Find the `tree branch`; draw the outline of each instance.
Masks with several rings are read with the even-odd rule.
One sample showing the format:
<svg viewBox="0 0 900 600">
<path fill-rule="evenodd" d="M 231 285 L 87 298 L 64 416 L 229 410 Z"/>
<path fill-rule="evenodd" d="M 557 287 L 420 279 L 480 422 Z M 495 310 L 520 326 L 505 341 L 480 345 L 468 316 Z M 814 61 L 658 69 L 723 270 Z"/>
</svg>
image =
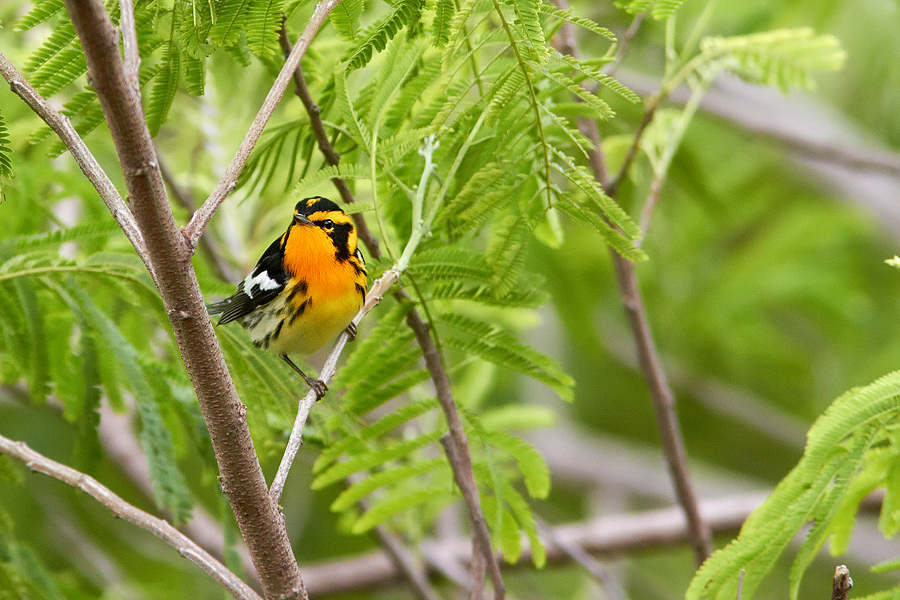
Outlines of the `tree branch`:
<svg viewBox="0 0 900 600">
<path fill-rule="evenodd" d="M 428 331 L 428 327 L 413 305 L 407 316 L 407 323 L 415 333 L 451 431 L 450 442 L 455 448 L 447 451 L 448 445 L 442 440 L 456 480 L 464 494 L 475 537 L 475 552 L 481 551 L 489 565 L 496 598 L 503 598 L 505 589 L 495 555 L 491 549 L 489 536 L 482 514 L 473 472 L 466 434 L 461 425 L 448 377 L 442 363 L 440 354 Z M 306 109 L 319 146 L 328 163 L 332 165 L 338 164 L 340 159 L 329 139 L 320 115 L 320 110 L 311 96 L 299 65 L 294 74 L 296 93 Z M 359 236 L 373 258 L 379 259 L 381 255 L 378 240 L 372 235 L 363 214 L 357 213 L 353 217 L 359 231 Z M 332 180 L 345 203 L 352 204 L 355 200 L 344 179 L 336 178 Z M 290 45 L 283 25 L 281 35 L 282 50 L 290 55 Z M 410 302 L 410 298 L 402 289 L 394 290 L 394 297 L 399 302 Z M 483 580 L 483 569 L 473 569 L 476 574 L 481 571 Z M 459 457 L 456 461 L 452 455 Z"/>
<path fill-rule="evenodd" d="M 668 383 L 657 352 L 636 276 L 634 264 L 614 251 L 610 250 L 622 302 L 637 347 L 639 360 L 652 400 L 664 453 L 679 502 L 686 515 L 692 547 L 698 564 L 702 563 L 712 552 L 711 532 L 700 517 L 697 499 L 690 477 L 683 440 L 674 406 L 674 395 Z M 648 99 L 642 119 L 636 131 L 623 164 L 615 177 L 610 181 L 605 170 L 597 167 L 604 164 L 600 132 L 596 121 L 579 117 L 579 122 L 589 133 L 589 137 L 594 143 L 591 161 L 595 177 L 609 197 L 615 199 L 619 184 L 628 173 L 636 156 L 643 134 L 655 116 L 655 112 L 666 92 L 660 91 Z M 577 45 L 572 36 L 571 49 L 573 57 L 578 58 Z M 563 9 L 569 8 L 567 0 L 556 0 L 556 5 Z M 562 28 L 571 27 L 570 23 L 564 23 Z"/>
<path fill-rule="evenodd" d="M 216 274 L 225 281 L 233 283 L 238 282 L 238 274 L 225 258 L 217 240 L 214 236 L 208 235 L 199 237 L 198 247 L 203 252 Z M 171 194 L 178 203 L 193 214 L 197 208 L 192 195 L 177 182 L 174 175 L 168 168 L 165 162 L 159 158 L 159 165 L 162 177 Z"/>
<path fill-rule="evenodd" d="M 157 277 L 158 285 L 183 360 L 197 395 L 209 432 L 220 470 L 220 485 L 228 498 L 243 536 L 246 541 L 267 597 L 283 599 L 306 598 L 306 593 L 280 514 L 269 500 L 265 483 L 246 423 L 246 410 L 238 397 L 210 322 L 190 259 L 193 247 L 187 244 L 173 218 L 138 94 L 128 85 L 118 50 L 116 31 L 99 0 L 65 0 L 86 57 L 90 82 L 95 89 L 113 138 L 134 208 L 134 216 L 147 243 L 147 253 Z"/>
<path fill-rule="evenodd" d="M 847 600 L 849 596 L 849 593 L 853 586 L 853 582 L 850 576 L 849 569 L 844 565 L 840 565 L 836 567 L 833 579 L 833 587 L 831 600 Z"/>
<path fill-rule="evenodd" d="M 689 534 L 683 512 L 679 507 L 646 511 L 638 514 L 623 514 L 600 517 L 589 521 L 553 526 L 553 537 L 572 547 L 581 548 L 592 555 L 610 557 L 630 553 L 676 547 L 689 541 Z M 402 581 L 402 576 L 384 552 L 377 551 L 360 556 L 304 566 L 304 572 L 309 592 L 316 597 L 377 588 L 392 585 Z M 749 515 L 767 496 L 767 491 L 748 494 L 732 495 L 712 500 L 704 500 L 701 504 L 702 515 L 718 535 L 737 531 Z M 447 540 L 424 540 L 421 545 L 426 553 L 440 556 L 445 559 L 471 564 L 471 541 L 466 538 L 454 538 Z M 549 564 L 566 564 L 572 562 L 572 557 L 544 536 Z M 523 555 L 516 564 L 502 563 L 504 570 L 529 567 L 533 556 L 527 542 L 523 542 Z M 429 575 L 440 576 L 441 572 L 429 565 Z"/>
<path fill-rule="evenodd" d="M 286 479 L 296 455 L 302 443 L 302 433 L 311 408 L 316 402 L 318 398 L 316 391 L 311 389 L 300 402 L 297 415 L 285 451 L 269 492 L 272 503 L 277 505 L 280 500 Z M 351 324 L 356 325 L 381 301 L 383 296 L 399 279 L 400 273 L 395 269 L 390 269 L 371 286 L 364 305 L 353 319 Z M 320 372 L 319 379 L 327 384 L 335 374 L 338 361 L 349 339 L 349 334 L 345 331 L 340 334 L 331 352 L 327 358 Z"/>
<path fill-rule="evenodd" d="M 323 0 L 316 5 L 312 15 L 292 51 L 281 70 L 230 164 L 216 187 L 201 207 L 193 216 L 183 230 L 184 235 L 191 250 L 195 248 L 200 237 L 214 214 L 225 199 L 234 189 L 238 177 L 287 87 L 289 81 L 300 64 L 301 59 L 315 35 L 332 9 L 338 4 L 340 0 Z"/>
<path fill-rule="evenodd" d="M 330 141 L 321 118 L 321 109 L 312 98 L 303 75 L 302 66 L 298 63 L 293 73 L 296 94 L 303 104 L 309 116 L 310 124 L 320 150 L 329 165 L 335 166 L 339 164 L 340 158 Z M 381 255 L 378 241 L 372 233 L 362 213 L 354 213 L 352 217 L 356 226 L 358 238 L 363 241 L 371 256 L 376 260 L 380 259 Z M 344 203 L 349 204 L 354 203 L 355 199 L 346 181 L 341 178 L 333 178 L 332 181 Z M 287 60 L 293 52 L 287 33 L 285 24 L 283 21 L 280 33 L 280 44 Z"/>
<path fill-rule="evenodd" d="M 129 504 L 88 475 L 54 461 L 34 451 L 23 442 L 14 442 L 0 434 L 0 452 L 25 463 L 28 468 L 63 482 L 86 493 L 108 508 L 117 516 L 155 535 L 173 547 L 183 556 L 201 568 L 238 600 L 263 600 L 251 588 L 195 543 L 166 522 L 143 511 Z"/>
<path fill-rule="evenodd" d="M 120 30 L 123 38 L 124 64 L 125 75 L 127 83 L 131 86 L 135 93 L 139 93 L 140 88 L 139 77 L 140 59 L 135 20 L 133 0 L 120 0 L 120 10 L 121 14 L 120 25 Z"/>
<path fill-rule="evenodd" d="M 152 275 L 153 273 L 143 236 L 137 225 L 134 216 L 109 178 L 73 127 L 69 119 L 52 108 L 25 79 L 22 75 L 9 61 L 6 56 L 0 53 L 0 73 L 9 84 L 12 91 L 18 95 L 58 136 L 63 142 L 84 174 L 92 184 Z"/>
</svg>

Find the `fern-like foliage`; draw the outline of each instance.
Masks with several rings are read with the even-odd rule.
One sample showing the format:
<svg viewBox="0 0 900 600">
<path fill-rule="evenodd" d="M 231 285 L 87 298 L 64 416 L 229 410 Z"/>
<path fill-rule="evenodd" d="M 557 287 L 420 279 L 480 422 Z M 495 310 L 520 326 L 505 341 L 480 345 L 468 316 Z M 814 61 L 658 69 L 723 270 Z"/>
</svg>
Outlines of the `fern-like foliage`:
<svg viewBox="0 0 900 600">
<path fill-rule="evenodd" d="M 701 42 L 700 68 L 725 68 L 752 82 L 775 86 L 785 91 L 792 87 L 813 89 L 815 85 L 814 76 L 820 72 L 839 70 L 845 62 L 846 54 L 837 39 L 830 35 L 818 35 L 808 28 L 782 30 L 732 37 L 707 37 Z"/>
<path fill-rule="evenodd" d="M 651 15 L 656 19 L 664 19 L 673 15 L 677 10 L 683 4 L 684 0 L 618 0 L 615 5 L 631 14 L 643 13 L 647 13 Z"/>
<path fill-rule="evenodd" d="M 799 597 L 802 576 L 819 550 L 831 537 L 834 550 L 840 551 L 846 548 L 855 515 L 864 496 L 877 487 L 886 485 L 889 495 L 883 507 L 880 525 L 886 534 L 893 535 L 899 528 L 896 510 L 900 485 L 895 475 L 900 446 L 900 371 L 886 376 L 863 388 L 853 389 L 837 399 L 810 429 L 803 458 L 763 504 L 749 517 L 737 539 L 707 560 L 696 575 L 689 588 L 686 598 L 732 598 L 736 592 L 739 571 L 744 570 L 743 594 L 751 594 L 797 532 L 810 523 L 814 524 L 798 554 L 791 571 L 790 596 L 793 600 Z"/>
<path fill-rule="evenodd" d="M 366 65 L 372 58 L 374 53 L 384 50 L 391 39 L 403 28 L 413 26 L 419 22 L 424 4 L 423 0 L 400 0 L 392 12 L 373 25 L 365 32 L 361 34 L 362 42 L 353 49 L 346 61 L 346 68 L 350 70 L 357 70 Z"/>
<path fill-rule="evenodd" d="M 6 120 L 1 109 L 0 112 L 0 200 L 3 196 L 3 179 L 13 177 L 12 161 L 11 159 L 12 153 L 11 142 L 9 137 L 9 133 Z"/>
<path fill-rule="evenodd" d="M 92 225 L 50 234 L 5 239 L 0 245 L 0 305 L 4 308 L 0 322 L 0 352 L 4 357 L 2 372 L 5 382 L 25 375 L 32 396 L 41 400 L 51 392 L 62 403 L 66 415 L 80 424 L 76 445 L 76 461 L 87 467 L 98 459 L 96 431 L 101 381 L 110 400 L 121 397 L 118 385 L 128 387 L 136 401 L 141 425 L 140 440 L 147 456 L 155 497 L 160 506 L 167 509 L 181 522 L 189 517 L 192 499 L 177 462 L 174 444 L 163 408 L 172 401 L 171 391 L 158 384 L 144 358 L 146 339 L 131 339 L 102 307 L 105 298 L 128 298 L 143 304 L 159 317 L 164 318 L 159 299 L 142 263 L 135 256 L 100 252 L 80 260 L 62 259 L 57 249 L 63 244 L 87 243 L 110 235 L 112 227 Z M 92 293 L 98 286 L 107 292 L 95 298 Z"/>
</svg>

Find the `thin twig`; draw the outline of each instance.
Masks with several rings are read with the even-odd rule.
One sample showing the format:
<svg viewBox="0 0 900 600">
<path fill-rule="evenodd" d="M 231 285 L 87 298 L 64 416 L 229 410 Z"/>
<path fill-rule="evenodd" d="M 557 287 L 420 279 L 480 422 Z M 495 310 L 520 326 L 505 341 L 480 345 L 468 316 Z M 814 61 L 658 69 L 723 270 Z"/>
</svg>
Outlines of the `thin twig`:
<svg viewBox="0 0 900 600">
<path fill-rule="evenodd" d="M 691 536 L 691 544 L 698 564 L 703 562 L 712 552 L 712 542 L 710 530 L 700 517 L 697 498 L 689 473 L 683 440 L 674 406 L 674 395 L 668 383 L 657 352 L 639 288 L 634 264 L 611 249 L 620 295 L 638 352 L 639 362 L 650 392 L 665 457 L 679 502 L 685 514 Z M 615 199 L 620 182 L 627 176 L 639 149 L 643 134 L 654 118 L 656 110 L 667 92 L 661 90 L 648 99 L 643 116 L 622 165 L 614 178 L 610 181 L 605 169 L 597 168 L 604 164 L 600 133 L 596 121 L 580 117 L 580 125 L 589 132 L 589 137 L 594 143 L 591 161 L 595 177 L 609 197 Z M 573 37 L 570 41 L 573 56 L 577 58 L 578 54 L 577 44 Z M 567 0 L 555 0 L 560 8 L 567 8 Z"/>
<path fill-rule="evenodd" d="M 133 0 L 120 0 L 120 9 L 121 13 L 120 26 L 123 42 L 125 76 L 128 83 L 134 90 L 135 92 L 139 92 L 139 74 L 140 62 L 139 49 L 138 45 Z"/>
<path fill-rule="evenodd" d="M 319 148 L 329 165 L 334 166 L 339 164 L 340 158 L 330 141 L 321 118 L 321 109 L 315 102 L 310 93 L 303 74 L 302 67 L 299 63 L 293 74 L 296 94 L 303 104 L 309 116 L 310 124 Z M 372 233 L 362 213 L 354 213 L 352 217 L 356 226 L 358 238 L 363 242 L 372 257 L 377 260 L 381 258 L 381 253 L 378 240 Z M 346 181 L 341 178 L 332 178 L 333 183 L 344 203 L 349 204 L 354 203 L 355 199 Z M 280 33 L 280 44 L 287 60 L 290 56 L 293 50 L 283 21 Z"/>
<path fill-rule="evenodd" d="M 188 246 L 173 217 L 151 139 L 142 110 L 140 95 L 127 82 L 117 43 L 117 33 L 100 0 L 66 0 L 66 6 L 85 54 L 89 76 L 108 124 L 134 208 L 134 217 L 144 235 L 147 256 L 157 276 L 158 286 L 184 363 L 196 393 L 210 436 L 220 471 L 220 486 L 227 496 L 260 577 L 266 596 L 287 600 L 307 598 L 296 561 L 281 516 L 269 499 L 263 475 L 246 421 L 246 409 L 241 403 L 210 322 L 190 258 L 193 248 Z"/>
<path fill-rule="evenodd" d="M 548 541 L 548 546 L 555 546 L 590 573 L 603 587 L 606 594 L 611 600 L 626 600 L 626 596 L 613 575 L 603 564 L 583 549 L 580 545 L 574 544 L 569 540 L 557 534 L 555 529 L 540 520 L 537 524 L 542 537 Z"/>
<path fill-rule="evenodd" d="M 214 214 L 225 199 L 234 189 L 238 178 L 253 149 L 286 89 L 288 84 L 315 35 L 333 8 L 338 4 L 340 0 L 323 0 L 316 5 L 313 13 L 271 88 L 235 155 L 218 184 L 208 198 L 183 229 L 183 233 L 190 247 L 195 248 L 198 240 Z"/>
<path fill-rule="evenodd" d="M 316 402 L 318 398 L 316 391 L 311 389 L 300 402 L 298 412 L 283 456 L 277 472 L 269 490 L 269 494 L 273 504 L 279 504 L 286 479 L 296 455 L 302 445 L 302 433 L 311 408 Z M 371 286 L 364 304 L 351 323 L 356 326 L 373 308 L 379 304 L 383 296 L 399 279 L 400 273 L 394 269 L 390 269 Z M 340 334 L 331 352 L 327 358 L 320 372 L 319 379 L 327 384 L 335 374 L 338 361 L 349 339 L 349 334 L 345 331 Z"/>
<path fill-rule="evenodd" d="M 831 599 L 834 600 L 848 600 L 849 593 L 853 586 L 853 582 L 850 576 L 849 569 L 844 565 L 840 565 L 836 567 L 833 579 L 833 587 Z"/>
<path fill-rule="evenodd" d="M 482 514 L 472 469 L 467 437 L 459 421 L 458 413 L 447 374 L 443 366 L 440 354 L 429 333 L 427 325 L 413 305 L 407 317 L 407 323 L 414 330 L 447 420 L 451 431 L 451 442 L 455 447 L 455 454 L 464 458 L 455 462 L 450 460 L 456 481 L 470 482 L 474 492 L 466 501 L 473 529 L 476 533 L 476 550 L 480 550 L 489 564 L 496 597 L 501 599 L 505 593 L 499 566 L 490 546 L 490 539 Z M 299 66 L 294 74 L 296 93 L 306 109 L 319 146 L 329 164 L 336 165 L 341 160 L 327 136 L 320 114 L 320 110 L 311 96 Z M 378 241 L 371 233 L 362 214 L 358 213 L 354 215 L 361 239 L 372 257 L 377 259 L 382 257 Z M 352 204 L 355 200 L 344 180 L 337 178 L 332 180 L 346 203 Z M 393 295 L 398 302 L 410 302 L 409 296 L 401 289 L 396 289 Z M 282 30 L 282 49 L 289 54 L 286 32 Z M 487 544 L 477 540 L 487 540 Z M 479 566 L 476 560 L 473 566 Z M 454 422 L 458 425 L 454 430 Z M 467 463 L 468 471 L 464 470 Z"/>
<path fill-rule="evenodd" d="M 377 526 L 374 531 L 382 547 L 395 565 L 403 574 L 410 586 L 414 596 L 419 600 L 441 600 L 439 596 L 429 582 L 427 572 L 424 567 L 412 554 L 399 537 L 383 527 Z"/>
<path fill-rule="evenodd" d="M 199 249 L 203 252 L 216 274 L 225 281 L 235 284 L 240 277 L 231 264 L 227 262 L 216 238 L 210 235 L 200 236 L 198 243 Z M 192 213 L 196 210 L 196 204 L 191 193 L 179 184 L 165 162 L 159 157 L 159 166 L 164 181 L 174 199 L 183 207 Z"/>
<path fill-rule="evenodd" d="M 27 467 L 33 471 L 42 473 L 78 489 L 86 493 L 108 508 L 117 516 L 155 535 L 177 550 L 183 556 L 201 568 L 236 598 L 243 600 L 263 600 L 251 588 L 199 546 L 168 523 L 133 506 L 88 475 L 52 460 L 31 449 L 23 442 L 14 442 L 0 434 L 0 452 L 25 463 Z"/>
<path fill-rule="evenodd" d="M 97 191 L 114 218 L 152 274 L 153 270 L 149 262 L 145 242 L 133 215 L 118 191 L 76 131 L 67 117 L 54 110 L 26 80 L 0 51 L 0 73 L 9 84 L 12 91 L 22 98 L 29 107 L 58 135 L 72 155 L 79 167 Z"/>
<path fill-rule="evenodd" d="M 613 76 L 618 68 L 622 63 L 631 46 L 631 43 L 646 18 L 646 12 L 641 12 L 636 15 L 629 27 L 623 35 L 614 60 L 604 71 L 608 76 Z"/>
<path fill-rule="evenodd" d="M 745 573 L 745 569 L 742 568 L 739 573 L 738 578 L 738 583 L 737 587 L 736 600 L 742 600 L 742 592 L 743 584 Z"/>
</svg>

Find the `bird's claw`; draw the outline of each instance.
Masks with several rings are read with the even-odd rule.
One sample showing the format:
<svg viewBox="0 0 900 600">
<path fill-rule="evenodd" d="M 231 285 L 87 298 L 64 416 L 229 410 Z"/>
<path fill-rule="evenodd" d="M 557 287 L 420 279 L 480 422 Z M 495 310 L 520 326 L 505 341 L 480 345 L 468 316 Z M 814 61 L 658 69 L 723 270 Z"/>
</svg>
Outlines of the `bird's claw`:
<svg viewBox="0 0 900 600">
<path fill-rule="evenodd" d="M 328 388 L 324 381 L 316 379 L 309 379 L 307 382 L 310 386 L 316 393 L 316 401 L 321 400 L 324 396 Z"/>
<path fill-rule="evenodd" d="M 348 341 L 353 341 L 357 334 L 357 327 L 355 323 L 351 322 L 345 329 L 348 335 Z"/>
</svg>

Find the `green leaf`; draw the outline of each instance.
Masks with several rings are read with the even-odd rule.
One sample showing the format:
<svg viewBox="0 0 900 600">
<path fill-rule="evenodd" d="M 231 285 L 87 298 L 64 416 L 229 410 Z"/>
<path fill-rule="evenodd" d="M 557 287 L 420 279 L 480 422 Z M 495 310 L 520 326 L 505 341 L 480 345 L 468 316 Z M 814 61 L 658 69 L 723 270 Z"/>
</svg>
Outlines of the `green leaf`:
<svg viewBox="0 0 900 600">
<path fill-rule="evenodd" d="M 698 62 L 698 71 L 707 68 L 724 68 L 752 82 L 775 86 L 786 92 L 791 87 L 815 89 L 814 76 L 821 72 L 841 70 L 846 60 L 846 54 L 837 38 L 831 35 L 817 35 L 810 28 L 786 29 L 732 37 L 706 37 L 701 42 L 701 56 Z"/>
<path fill-rule="evenodd" d="M 550 472 L 545 460 L 538 450 L 528 443 L 507 433 L 499 431 L 489 432 L 486 438 L 492 445 L 504 451 L 514 458 L 523 476 L 529 494 L 534 498 L 546 498 L 550 490 Z"/>
<path fill-rule="evenodd" d="M 62 11 L 64 7 L 64 0 L 43 0 L 35 3 L 35 7 L 19 19 L 13 29 L 17 31 L 26 31 L 44 22 Z"/>
<path fill-rule="evenodd" d="M 592 20 L 577 16 L 572 14 L 570 9 L 561 10 L 556 8 L 550 4 L 542 2 L 539 5 L 541 12 L 551 15 L 556 18 L 573 24 L 579 26 L 612 42 L 616 42 L 616 37 L 611 30 L 600 26 Z"/>
<path fill-rule="evenodd" d="M 338 512 L 349 509 L 365 497 L 380 488 L 385 487 L 395 486 L 415 477 L 443 468 L 449 470 L 446 459 L 441 457 L 386 470 L 368 477 L 356 483 L 341 493 L 331 506 L 331 510 Z"/>
<path fill-rule="evenodd" d="M 342 0 L 332 11 L 329 18 L 339 36 L 345 41 L 352 42 L 360 35 L 360 19 L 363 8 L 363 0 Z"/>
<path fill-rule="evenodd" d="M 565 373 L 556 361 L 519 342 L 511 335 L 488 324 L 456 314 L 444 314 L 439 320 L 464 336 L 452 334 L 442 335 L 443 344 L 457 348 L 465 353 L 477 355 L 486 360 L 524 374 L 543 383 L 552 389 L 564 399 L 571 401 L 573 396 L 572 387 L 575 381 Z"/>
<path fill-rule="evenodd" d="M 418 450 L 435 443 L 441 437 L 441 432 L 437 431 L 417 436 L 412 439 L 401 442 L 389 447 L 353 457 L 346 461 L 335 464 L 316 477 L 311 485 L 312 489 L 320 489 L 345 478 L 352 474 L 362 470 L 381 465 L 389 461 L 405 457 Z"/>
<path fill-rule="evenodd" d="M 432 410 L 438 406 L 438 401 L 432 397 L 406 405 L 387 415 L 378 421 L 363 428 L 355 435 L 344 438 L 323 451 L 314 464 L 313 472 L 317 473 L 333 462 L 344 453 L 355 447 L 360 448 L 365 441 L 377 439 L 392 430 Z"/>
<path fill-rule="evenodd" d="M 156 136 L 166 119 L 176 93 L 180 76 L 181 64 L 181 54 L 174 37 L 167 44 L 163 52 L 163 58 L 162 67 L 156 75 L 148 104 L 146 117 L 151 136 Z"/>
<path fill-rule="evenodd" d="M 443 498 L 449 499 L 448 486 L 439 484 L 422 489 L 418 488 L 411 491 L 407 490 L 394 491 L 381 500 L 377 502 L 358 519 L 352 526 L 352 532 L 358 534 L 371 530 L 375 526 L 400 513 L 413 507 L 435 500 Z"/>
<path fill-rule="evenodd" d="M 453 0 L 437 0 L 435 8 L 435 14 L 432 26 L 434 45 L 438 47 L 442 47 L 446 45 L 450 38 L 450 33 L 451 23 L 455 13 L 455 5 Z"/>
<path fill-rule="evenodd" d="M 687 600 L 706 598 L 720 600 L 731 599 L 735 593 L 738 572 L 745 568 L 743 594 L 751 594 L 797 532 L 811 521 L 816 521 L 817 525 L 792 569 L 792 598 L 796 598 L 800 579 L 816 548 L 822 544 L 829 533 L 850 484 L 866 462 L 868 454 L 889 428 L 896 428 L 900 422 L 900 372 L 894 372 L 863 388 L 853 389 L 836 400 L 816 422 L 808 433 L 808 442 L 802 459 L 762 505 L 748 518 L 736 540 L 710 557 L 698 571 L 687 592 Z"/>
<path fill-rule="evenodd" d="M 276 55 L 279 50 L 279 31 L 281 27 L 283 0 L 250 0 L 245 23 L 247 34 L 247 43 L 252 53 L 260 59 L 265 60 Z"/>
<path fill-rule="evenodd" d="M 328 165 L 308 175 L 300 180 L 295 184 L 293 194 L 298 197 L 304 197 L 308 193 L 308 189 L 320 183 L 336 178 L 348 180 L 359 179 L 371 179 L 371 172 L 368 165 L 357 164 L 346 162 L 342 162 L 337 165 Z"/>
<path fill-rule="evenodd" d="M 242 26 L 247 20 L 252 0 L 224 0 L 216 7 L 215 21 L 209 31 L 209 38 L 213 43 L 221 46 L 230 47 L 237 45 L 241 38 Z"/>
<path fill-rule="evenodd" d="M 170 433 L 166 427 L 159 408 L 160 399 L 141 363 L 137 351 L 125 338 L 110 318 L 100 311 L 84 291 L 73 285 L 66 285 L 58 290 L 64 298 L 81 312 L 99 334 L 98 339 L 103 339 L 131 385 L 142 424 L 139 440 L 147 458 L 155 498 L 159 506 L 168 508 L 177 522 L 185 522 L 189 519 L 192 505 L 192 498 L 176 461 Z"/>
<path fill-rule="evenodd" d="M 425 0 L 399 0 L 391 14 L 381 19 L 368 29 L 363 41 L 351 52 L 345 63 L 346 69 L 350 71 L 360 69 L 370 62 L 374 53 L 383 51 L 386 47 L 388 42 L 404 27 L 410 27 L 418 23 Z"/>
<path fill-rule="evenodd" d="M 0 112 L 0 199 L 3 199 L 3 178 L 12 178 L 13 174 L 11 158 L 12 154 L 11 142 L 9 137 L 9 133 L 6 121 L 1 109 Z"/>
</svg>

